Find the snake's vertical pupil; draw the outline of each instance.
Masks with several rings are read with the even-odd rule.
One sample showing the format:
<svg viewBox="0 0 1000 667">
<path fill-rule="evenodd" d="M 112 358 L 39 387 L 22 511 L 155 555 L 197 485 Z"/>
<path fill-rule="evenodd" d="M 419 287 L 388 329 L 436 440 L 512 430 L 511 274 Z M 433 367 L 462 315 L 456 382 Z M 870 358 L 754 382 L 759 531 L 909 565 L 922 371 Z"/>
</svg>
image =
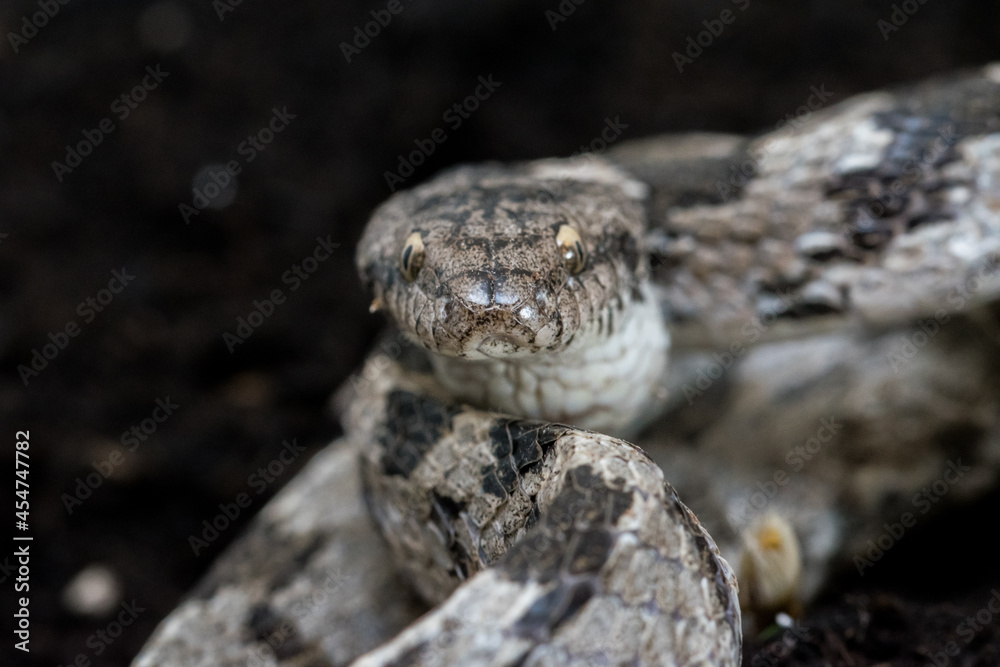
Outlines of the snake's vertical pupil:
<svg viewBox="0 0 1000 667">
<path fill-rule="evenodd" d="M 405 241 L 403 250 L 400 257 L 400 269 L 404 279 L 408 282 L 412 282 L 416 277 L 424 263 L 424 246 L 420 232 L 413 232 Z"/>
<path fill-rule="evenodd" d="M 574 275 L 582 271 L 586 263 L 587 258 L 586 251 L 582 239 L 577 231 L 569 225 L 561 225 L 557 231 L 556 240 L 566 267 L 570 274 Z"/>
</svg>

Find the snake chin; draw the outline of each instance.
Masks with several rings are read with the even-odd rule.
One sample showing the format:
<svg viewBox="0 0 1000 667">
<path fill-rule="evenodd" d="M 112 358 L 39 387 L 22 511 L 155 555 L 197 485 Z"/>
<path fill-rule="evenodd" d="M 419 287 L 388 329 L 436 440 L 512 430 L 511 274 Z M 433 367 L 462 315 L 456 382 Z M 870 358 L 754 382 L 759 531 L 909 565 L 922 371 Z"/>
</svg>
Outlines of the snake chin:
<svg viewBox="0 0 1000 667">
<path fill-rule="evenodd" d="M 493 296 L 484 303 L 472 302 L 467 298 L 448 296 L 424 308 L 424 312 L 433 312 L 436 316 L 428 320 L 422 312 L 410 320 L 414 323 L 410 335 L 431 352 L 466 359 L 525 358 L 543 351 L 552 352 L 559 350 L 572 340 L 574 322 L 547 306 L 545 290 L 522 287 L 519 294 L 529 293 L 531 297 L 509 305 L 498 303 L 499 297 Z M 481 290 L 495 296 L 498 292 L 491 287 L 498 281 L 490 279 L 490 289 Z"/>
<path fill-rule="evenodd" d="M 520 348 L 518 341 L 510 336 L 501 334 L 487 336 L 476 346 L 476 350 L 485 357 L 501 359 L 506 358 L 517 353 Z"/>
</svg>

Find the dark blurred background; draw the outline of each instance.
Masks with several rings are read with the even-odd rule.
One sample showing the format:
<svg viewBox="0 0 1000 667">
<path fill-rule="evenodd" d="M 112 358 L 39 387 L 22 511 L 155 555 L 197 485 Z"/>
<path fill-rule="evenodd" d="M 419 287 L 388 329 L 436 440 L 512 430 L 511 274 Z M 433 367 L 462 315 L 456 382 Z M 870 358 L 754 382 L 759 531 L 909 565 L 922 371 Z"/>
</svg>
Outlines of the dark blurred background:
<svg viewBox="0 0 1000 667">
<path fill-rule="evenodd" d="M 158 623 L 253 514 L 340 430 L 327 407 L 328 397 L 360 362 L 381 321 L 370 316 L 353 267 L 353 247 L 368 214 L 391 193 L 385 176 L 440 127 L 447 137 L 403 182 L 408 188 L 453 163 L 490 159 L 510 160 L 575 153 L 616 121 L 622 141 L 686 129 L 749 132 L 769 130 L 821 88 L 838 102 L 854 93 L 915 80 L 1000 59 L 1000 4 L 983 0 L 909 0 L 901 4 L 818 0 L 631 1 L 409 0 L 264 2 L 260 0 L 5 0 L 0 8 L 0 401 L 4 477 L 13 478 L 15 430 L 30 430 L 31 620 L 30 656 L 12 649 L 12 545 L 0 551 L 5 627 L 0 664 L 67 665 L 81 655 L 96 665 L 126 665 Z M 193 546 L 190 538 L 242 491 L 253 500 L 212 542 Z M 679 71 L 673 55 L 714 25 L 712 40 Z M 469 113 L 445 113 L 476 91 L 480 77 L 494 82 L 492 92 Z M 287 440 L 307 449 L 289 465 L 273 465 Z M 132 607 L 130 625 L 112 638 L 123 602 Z M 380 16 L 386 24 L 365 39 L 356 33 Z M 334 250 L 313 255 L 320 239 Z M 276 289 L 284 302 L 266 305 Z M 888 586 L 906 595 L 906 582 Z"/>
</svg>

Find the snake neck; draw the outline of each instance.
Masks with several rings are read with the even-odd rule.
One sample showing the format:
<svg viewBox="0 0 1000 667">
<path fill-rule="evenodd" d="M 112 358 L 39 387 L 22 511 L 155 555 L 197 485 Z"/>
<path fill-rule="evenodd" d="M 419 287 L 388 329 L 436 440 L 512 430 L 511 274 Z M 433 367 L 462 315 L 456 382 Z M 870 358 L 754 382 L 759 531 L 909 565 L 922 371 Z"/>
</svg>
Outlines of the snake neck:
<svg viewBox="0 0 1000 667">
<path fill-rule="evenodd" d="M 646 286 L 619 316 L 601 324 L 600 331 L 590 331 L 581 344 L 556 353 L 540 353 L 528 358 L 471 360 L 430 354 L 437 379 L 456 399 L 479 408 L 508 413 L 524 417 L 564 423 L 621 437 L 631 437 L 658 415 L 666 399 L 663 381 L 666 370 L 670 338 L 651 289 Z"/>
</svg>

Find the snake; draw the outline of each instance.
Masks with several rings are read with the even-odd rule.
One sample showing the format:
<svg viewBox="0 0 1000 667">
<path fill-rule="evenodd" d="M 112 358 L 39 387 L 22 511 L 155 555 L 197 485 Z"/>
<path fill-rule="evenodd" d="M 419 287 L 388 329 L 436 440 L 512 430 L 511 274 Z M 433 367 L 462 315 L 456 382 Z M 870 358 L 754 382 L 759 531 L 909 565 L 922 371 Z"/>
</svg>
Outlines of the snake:
<svg viewBox="0 0 1000 667">
<path fill-rule="evenodd" d="M 363 478 L 371 510 L 403 571 L 433 610 L 390 642 L 359 660 L 358 665 L 739 664 L 742 630 L 737 577 L 715 542 L 644 451 L 628 442 L 664 411 L 672 392 L 666 379 L 673 331 L 685 339 L 734 340 L 764 305 L 782 297 L 784 317 L 871 333 L 896 321 L 915 320 L 955 284 L 941 274 L 980 271 L 976 300 L 987 303 L 997 281 L 989 277 L 997 240 L 995 117 L 980 102 L 996 99 L 996 81 L 966 83 L 965 106 L 944 110 L 931 96 L 862 99 L 836 110 L 841 117 L 779 133 L 750 155 L 753 178 L 720 182 L 712 197 L 745 209 L 745 225 L 729 245 L 713 234 L 711 209 L 664 207 L 671 183 L 635 175 L 650 163 L 633 159 L 633 170 L 592 155 L 521 163 L 462 166 L 393 197 L 374 213 L 359 243 L 357 262 L 362 281 L 396 328 L 398 354 L 365 371 L 367 377 L 348 422 L 362 444 Z M 755 602 L 787 598 L 787 592 L 768 590 L 769 580 L 787 578 L 777 589 L 796 586 L 803 560 L 792 524 L 770 514 L 757 521 L 744 569 Z M 753 210 L 754 198 L 777 186 L 822 197 L 801 196 L 804 210 L 796 216 L 794 195 L 784 210 Z M 687 241 L 687 266 L 654 278 L 650 256 L 678 254 Z M 730 308 L 713 307 L 717 318 L 689 316 L 705 293 Z M 792 249 L 791 261 L 754 264 L 745 251 L 780 253 Z M 866 198 L 883 201 L 875 185 L 895 193 L 876 216 L 860 209 Z M 943 178 L 947 164 L 977 161 L 993 165 L 978 172 L 959 169 Z M 692 210 L 700 227 L 681 234 Z M 741 260 L 722 266 L 721 247 Z M 782 281 L 796 289 L 791 297 L 774 286 Z M 716 264 L 698 276 L 697 259 Z M 710 328 L 692 334 L 691 321 Z"/>
<path fill-rule="evenodd" d="M 246 664 L 268 641 L 278 664 L 437 665 L 739 665 L 745 634 L 814 599 L 834 574 L 864 577 L 919 526 L 1000 485 L 1000 63 L 894 90 L 866 93 L 800 115 L 756 136 L 695 132 L 637 139 L 594 156 L 458 166 L 393 196 L 374 211 L 355 253 L 361 281 L 391 326 L 335 400 L 345 433 L 264 509 L 249 534 L 217 563 L 196 594 L 165 621 L 135 664 Z M 382 540 L 361 507 L 359 485 Z M 430 607 L 414 607 L 411 589 Z"/>
<path fill-rule="evenodd" d="M 635 433 L 658 412 L 670 339 L 649 279 L 643 184 L 599 160 L 584 159 L 460 168 L 397 197 L 376 212 L 359 244 L 358 266 L 374 297 L 373 308 L 385 310 L 424 359 L 398 362 L 373 372 L 353 423 L 365 442 L 363 473 L 372 510 L 400 564 L 425 600 L 441 605 L 392 643 L 357 664 L 549 665 L 572 664 L 737 664 L 741 642 L 736 578 L 713 541 L 643 450 L 617 437 Z"/>
<path fill-rule="evenodd" d="M 933 312 L 944 292 L 979 269 L 976 302 L 989 302 L 997 286 L 988 269 L 997 252 L 996 131 L 994 74 L 966 79 L 962 106 L 948 108 L 932 95 L 861 98 L 830 112 L 836 116 L 779 132 L 758 146 L 716 140 L 720 156 L 747 155 L 752 177 L 716 181 L 716 193 L 701 194 L 715 209 L 670 200 L 674 187 L 648 148 L 639 159 L 606 160 L 593 156 L 459 167 L 392 198 L 374 213 L 359 243 L 356 260 L 374 311 L 384 311 L 398 332 L 393 355 L 379 355 L 347 421 L 362 447 L 363 477 L 371 509 L 402 570 L 434 610 L 387 644 L 357 661 L 357 665 L 739 664 L 742 630 L 737 577 L 715 542 L 644 451 L 627 442 L 664 411 L 672 392 L 666 379 L 672 331 L 688 342 L 747 340 L 746 326 L 780 298 L 784 319 L 871 333 Z M 768 605 L 794 596 L 804 559 L 791 521 L 770 512 L 749 526 L 743 557 L 744 603 Z M 761 210 L 776 187 L 794 191 L 783 210 Z M 976 162 L 988 168 L 942 175 L 948 164 Z M 667 269 L 656 279 L 649 258 L 658 252 Z M 727 239 L 712 226 L 726 206 Z M 710 315 L 692 316 L 700 304 Z"/>
</svg>

